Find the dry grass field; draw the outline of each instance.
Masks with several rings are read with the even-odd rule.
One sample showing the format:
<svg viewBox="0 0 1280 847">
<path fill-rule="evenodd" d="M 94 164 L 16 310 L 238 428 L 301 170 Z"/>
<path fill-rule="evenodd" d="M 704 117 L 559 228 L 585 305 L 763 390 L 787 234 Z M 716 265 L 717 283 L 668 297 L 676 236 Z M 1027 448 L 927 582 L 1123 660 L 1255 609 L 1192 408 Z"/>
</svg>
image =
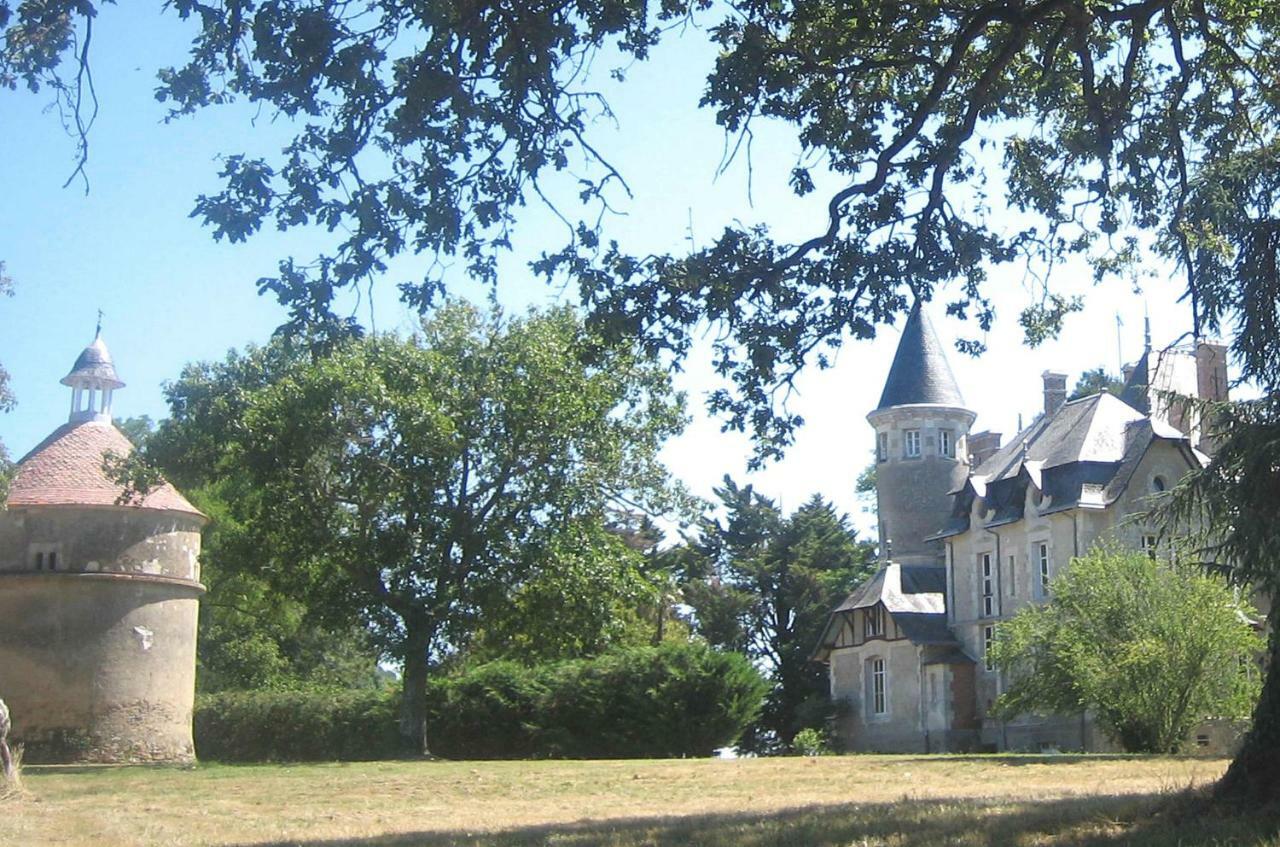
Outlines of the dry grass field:
<svg viewBox="0 0 1280 847">
<path fill-rule="evenodd" d="M 678 845 L 830 845 L 916 847 L 927 845 L 1280 845 L 1268 817 L 1206 818 L 1187 812 L 1193 790 L 1214 780 L 1226 765 L 1222 760 L 1072 756 L 913 757 L 909 756 L 850 756 L 819 758 L 666 761 L 402 762 L 278 766 L 202 766 L 194 770 L 127 768 L 27 768 L 22 795 L 0 801 L 0 845 L 169 845 L 208 844 L 509 847 L 540 844 L 674 847 Z"/>
</svg>

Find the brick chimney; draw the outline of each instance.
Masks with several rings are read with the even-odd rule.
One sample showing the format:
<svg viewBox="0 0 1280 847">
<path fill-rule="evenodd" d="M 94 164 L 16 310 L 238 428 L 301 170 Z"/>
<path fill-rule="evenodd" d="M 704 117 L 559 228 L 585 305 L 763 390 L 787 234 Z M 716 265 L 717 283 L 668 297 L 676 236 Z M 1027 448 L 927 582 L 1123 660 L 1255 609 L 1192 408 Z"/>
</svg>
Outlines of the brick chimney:
<svg viewBox="0 0 1280 847">
<path fill-rule="evenodd" d="M 1046 417 L 1050 417 L 1065 403 L 1067 394 L 1066 384 L 1067 374 L 1045 370 L 1042 374 L 1044 401 L 1044 413 Z"/>
<path fill-rule="evenodd" d="M 993 455 L 1000 449 L 1002 434 L 997 432 L 986 431 L 970 434 L 968 440 L 969 463 L 971 468 L 975 469 Z"/>
</svg>

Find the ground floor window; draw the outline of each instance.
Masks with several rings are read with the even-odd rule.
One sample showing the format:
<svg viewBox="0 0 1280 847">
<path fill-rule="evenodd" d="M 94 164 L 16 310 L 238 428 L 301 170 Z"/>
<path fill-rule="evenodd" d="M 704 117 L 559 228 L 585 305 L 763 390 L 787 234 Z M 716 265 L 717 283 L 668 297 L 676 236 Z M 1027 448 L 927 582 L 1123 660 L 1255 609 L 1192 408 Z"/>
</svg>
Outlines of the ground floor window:
<svg viewBox="0 0 1280 847">
<path fill-rule="evenodd" d="M 868 683 L 868 701 L 870 715 L 882 715 L 887 714 L 887 704 L 886 667 L 884 659 L 876 657 L 868 660 L 869 679 Z"/>
</svg>

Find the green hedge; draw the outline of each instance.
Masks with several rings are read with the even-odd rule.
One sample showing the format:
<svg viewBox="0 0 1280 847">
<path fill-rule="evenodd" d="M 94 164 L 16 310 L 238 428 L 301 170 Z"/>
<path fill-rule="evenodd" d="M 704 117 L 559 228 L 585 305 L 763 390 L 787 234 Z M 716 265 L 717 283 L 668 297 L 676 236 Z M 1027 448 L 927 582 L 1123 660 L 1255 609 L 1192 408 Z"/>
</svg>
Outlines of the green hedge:
<svg viewBox="0 0 1280 847">
<path fill-rule="evenodd" d="M 692 644 L 618 650 L 596 658 L 528 667 L 505 661 L 485 663 L 433 681 L 430 692 L 429 741 L 433 753 L 451 758 L 608 758 L 706 756 L 718 747 L 732 744 L 758 713 L 769 685 L 745 657 Z M 394 692 L 360 692 L 325 694 L 309 692 L 242 692 L 202 696 L 197 703 L 195 726 L 197 752 L 202 758 L 226 761 L 269 761 L 391 758 L 399 751 L 396 717 L 400 697 Z"/>
<path fill-rule="evenodd" d="M 696 645 L 666 645 L 661 647 L 618 650 L 593 659 L 526 667 L 504 661 L 482 665 L 442 681 L 433 691 L 433 714 L 429 726 L 433 751 L 452 758 L 506 758 L 525 757 L 610 758 L 704 756 L 734 742 L 758 713 L 768 685 L 746 658 Z"/>
<path fill-rule="evenodd" d="M 333 692 L 260 690 L 202 695 L 197 698 L 193 724 L 197 756 L 203 759 L 240 762 L 255 761 L 372 760 L 395 757 L 401 748 L 397 722 L 398 696 L 387 690 L 365 690 Z"/>
</svg>

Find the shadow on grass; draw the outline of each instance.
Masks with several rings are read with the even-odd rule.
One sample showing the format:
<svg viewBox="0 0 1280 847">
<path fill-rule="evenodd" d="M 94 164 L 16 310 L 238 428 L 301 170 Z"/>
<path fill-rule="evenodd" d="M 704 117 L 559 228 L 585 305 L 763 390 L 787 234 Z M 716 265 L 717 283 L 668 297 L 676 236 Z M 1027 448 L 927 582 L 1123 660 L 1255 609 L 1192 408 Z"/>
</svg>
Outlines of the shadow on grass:
<svg viewBox="0 0 1280 847">
<path fill-rule="evenodd" d="M 1005 847 L 1009 845 L 1063 845 L 1067 847 L 1184 847 L 1188 845 L 1230 845 L 1234 847 L 1271 843 L 1278 829 L 1275 816 L 1219 817 L 1178 812 L 1180 808 L 1201 806 L 1198 793 L 1090 797 L 1036 802 L 1008 802 L 965 799 L 908 799 L 893 803 L 860 804 L 850 803 L 805 807 L 764 814 L 739 813 L 681 817 L 624 818 L 526 827 L 490 833 L 451 831 L 401 833 L 346 839 L 324 839 L 277 842 L 266 847 L 405 847 L 530 847 L 534 845 L 636 847 L 820 847 L 840 845 L 910 847 Z"/>
</svg>

